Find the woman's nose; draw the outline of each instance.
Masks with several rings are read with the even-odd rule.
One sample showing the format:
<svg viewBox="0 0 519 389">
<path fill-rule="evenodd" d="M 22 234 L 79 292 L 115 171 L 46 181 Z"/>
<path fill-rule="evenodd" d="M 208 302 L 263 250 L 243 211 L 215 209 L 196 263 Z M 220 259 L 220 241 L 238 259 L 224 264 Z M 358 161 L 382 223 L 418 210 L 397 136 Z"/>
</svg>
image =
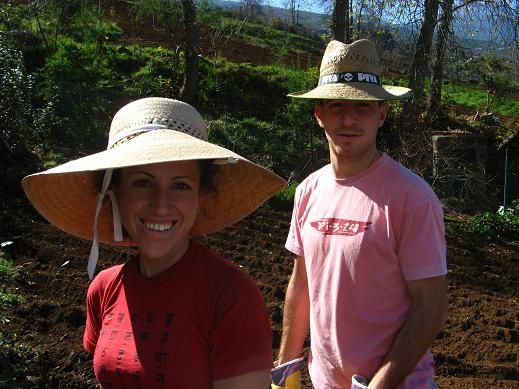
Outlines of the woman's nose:
<svg viewBox="0 0 519 389">
<path fill-rule="evenodd" d="M 156 188 L 153 192 L 151 199 L 151 204 L 152 208 L 158 211 L 169 211 L 171 204 L 171 200 L 169 190 L 161 188 Z"/>
</svg>

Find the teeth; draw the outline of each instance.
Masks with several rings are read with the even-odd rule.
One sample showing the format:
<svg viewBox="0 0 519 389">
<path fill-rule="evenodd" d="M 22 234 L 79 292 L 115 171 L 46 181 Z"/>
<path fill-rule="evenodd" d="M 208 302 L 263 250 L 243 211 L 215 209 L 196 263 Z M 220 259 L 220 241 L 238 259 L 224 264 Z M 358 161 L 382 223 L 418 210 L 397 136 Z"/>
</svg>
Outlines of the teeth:
<svg viewBox="0 0 519 389">
<path fill-rule="evenodd" d="M 173 223 L 169 222 L 171 223 L 145 223 L 146 228 L 150 230 L 157 231 L 161 231 L 161 232 L 170 230 L 172 227 Z"/>
</svg>

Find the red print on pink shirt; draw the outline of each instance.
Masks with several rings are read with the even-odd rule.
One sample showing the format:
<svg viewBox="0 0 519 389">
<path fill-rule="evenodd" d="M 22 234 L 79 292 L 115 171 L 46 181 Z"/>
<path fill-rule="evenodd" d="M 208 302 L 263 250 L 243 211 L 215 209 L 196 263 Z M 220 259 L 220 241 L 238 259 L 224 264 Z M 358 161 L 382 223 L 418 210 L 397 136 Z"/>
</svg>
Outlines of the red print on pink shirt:
<svg viewBox="0 0 519 389">
<path fill-rule="evenodd" d="M 325 218 L 310 222 L 311 226 L 321 233 L 327 235 L 342 235 L 353 236 L 363 232 L 369 228 L 367 227 L 373 223 L 369 222 L 366 222 L 335 218 Z"/>
</svg>

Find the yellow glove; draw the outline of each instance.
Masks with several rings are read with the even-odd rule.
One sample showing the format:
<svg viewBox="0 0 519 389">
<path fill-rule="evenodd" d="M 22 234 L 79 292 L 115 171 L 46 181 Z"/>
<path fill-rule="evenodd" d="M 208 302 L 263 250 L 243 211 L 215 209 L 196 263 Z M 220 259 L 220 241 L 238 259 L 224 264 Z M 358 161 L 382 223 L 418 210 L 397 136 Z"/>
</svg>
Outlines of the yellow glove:
<svg viewBox="0 0 519 389">
<path fill-rule="evenodd" d="M 285 383 L 284 386 L 279 386 L 273 383 L 271 384 L 271 388 L 274 389 L 300 389 L 301 373 L 298 369 L 292 373 L 285 379 Z"/>
<path fill-rule="evenodd" d="M 303 363 L 303 357 L 290 361 L 276 367 L 271 370 L 271 378 L 272 382 L 271 387 L 273 389 L 300 389 L 301 374 L 300 369 Z"/>
</svg>

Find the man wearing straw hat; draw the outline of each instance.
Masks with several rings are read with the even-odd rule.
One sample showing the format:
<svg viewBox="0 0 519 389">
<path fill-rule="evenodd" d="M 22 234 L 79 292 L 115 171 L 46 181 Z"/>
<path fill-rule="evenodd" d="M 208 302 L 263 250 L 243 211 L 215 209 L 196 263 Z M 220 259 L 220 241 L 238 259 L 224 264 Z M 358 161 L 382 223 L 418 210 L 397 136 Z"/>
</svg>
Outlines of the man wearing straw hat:
<svg viewBox="0 0 519 389">
<path fill-rule="evenodd" d="M 436 196 L 426 182 L 376 148 L 376 134 L 386 119 L 387 109 L 386 101 L 410 97 L 410 89 L 381 85 L 381 68 L 375 46 L 366 39 L 349 44 L 333 41 L 328 44 L 321 63 L 319 85 L 312 90 L 288 95 L 296 98 L 315 99 L 314 114 L 319 126 L 323 128 L 329 144 L 330 164 L 313 173 L 300 184 L 296 192 L 292 220 L 286 247 L 297 256 L 287 291 L 284 312 L 283 331 L 278 364 L 285 364 L 300 357 L 306 336 L 310 330 L 311 345 L 309 371 L 314 387 L 320 389 L 360 387 L 379 388 L 434 388 L 435 365 L 429 347 L 446 321 L 446 251 L 442 208 Z"/>
<path fill-rule="evenodd" d="M 275 174 L 226 149 L 208 142 L 206 126 L 200 114 L 191 106 L 180 101 L 156 97 L 137 100 L 121 108 L 112 120 L 107 150 L 75 160 L 46 171 L 25 177 L 23 183 L 26 194 L 39 212 L 54 225 L 72 235 L 93 241 L 88 267 L 88 276 L 93 277 L 98 256 L 98 243 L 136 246 L 136 253 L 128 262 L 102 270 L 90 284 L 87 295 L 87 318 L 83 341 L 86 351 L 92 354 L 95 374 L 103 388 L 201 388 L 223 389 L 236 388 L 261 389 L 268 385 L 272 358 L 272 335 L 267 311 L 258 288 L 248 274 L 191 239 L 219 230 L 245 217 L 287 183 Z"/>
</svg>

